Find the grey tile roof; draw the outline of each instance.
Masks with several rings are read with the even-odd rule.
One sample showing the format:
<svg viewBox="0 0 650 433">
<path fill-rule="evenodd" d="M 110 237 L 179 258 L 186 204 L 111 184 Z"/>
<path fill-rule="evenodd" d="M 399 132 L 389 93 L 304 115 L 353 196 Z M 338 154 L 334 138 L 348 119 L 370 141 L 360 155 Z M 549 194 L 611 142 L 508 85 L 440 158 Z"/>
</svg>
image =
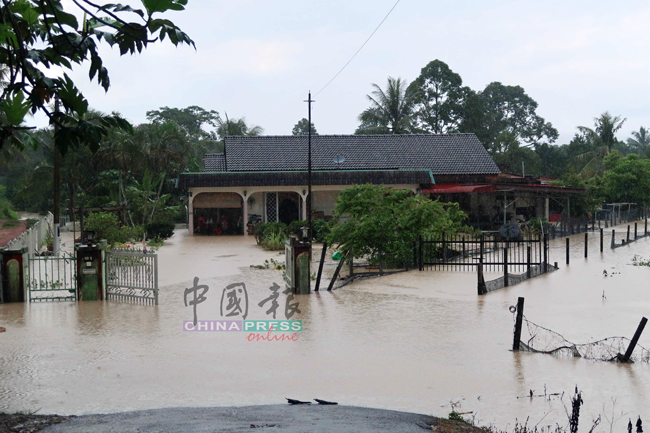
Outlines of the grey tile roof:
<svg viewBox="0 0 650 433">
<path fill-rule="evenodd" d="M 499 169 L 474 134 L 453 134 L 424 135 L 324 135 L 312 136 L 312 170 L 363 170 L 428 169 L 435 175 L 452 174 L 498 174 Z M 259 136 L 257 137 L 225 137 L 227 172 L 245 171 L 282 171 L 305 170 L 307 166 L 307 136 Z M 346 160 L 340 164 L 336 164 L 333 159 L 338 156 L 343 156 Z"/>
<path fill-rule="evenodd" d="M 204 160 L 204 171 L 209 172 L 218 172 L 226 170 L 225 159 L 225 154 L 206 154 Z"/>
</svg>

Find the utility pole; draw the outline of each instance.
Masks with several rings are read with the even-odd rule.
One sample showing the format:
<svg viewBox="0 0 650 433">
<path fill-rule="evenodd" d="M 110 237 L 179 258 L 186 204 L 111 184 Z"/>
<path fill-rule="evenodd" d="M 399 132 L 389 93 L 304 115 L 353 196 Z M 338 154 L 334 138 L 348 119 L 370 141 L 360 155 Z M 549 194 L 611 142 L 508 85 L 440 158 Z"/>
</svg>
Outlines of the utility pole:
<svg viewBox="0 0 650 433">
<path fill-rule="evenodd" d="M 313 239 L 312 228 L 312 183 L 312 169 L 311 146 L 312 125 L 311 116 L 311 103 L 316 101 L 311 99 L 311 91 L 308 94 L 308 100 L 304 101 L 308 103 L 308 177 L 307 181 L 308 185 L 307 202 L 307 215 L 309 230 L 309 239 L 310 245 Z"/>
<path fill-rule="evenodd" d="M 59 234 L 60 218 L 60 175 L 61 155 L 56 140 L 56 135 L 58 131 L 58 127 L 56 123 L 54 125 L 53 156 L 53 172 L 54 176 L 53 183 L 53 200 L 54 204 L 53 215 L 53 254 L 58 257 L 60 250 L 60 238 Z M 55 112 L 59 113 L 59 99 L 55 96 Z"/>
</svg>

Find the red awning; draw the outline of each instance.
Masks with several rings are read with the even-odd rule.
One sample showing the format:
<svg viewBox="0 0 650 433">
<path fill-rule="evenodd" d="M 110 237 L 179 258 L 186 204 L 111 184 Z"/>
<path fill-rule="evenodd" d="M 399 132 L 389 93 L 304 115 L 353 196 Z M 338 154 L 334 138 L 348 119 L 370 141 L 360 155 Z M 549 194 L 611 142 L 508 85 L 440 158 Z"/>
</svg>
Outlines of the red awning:
<svg viewBox="0 0 650 433">
<path fill-rule="evenodd" d="M 495 185 L 471 185 L 449 184 L 440 184 L 436 185 L 433 185 L 429 188 L 421 190 L 424 194 L 440 194 L 463 193 L 488 193 L 497 191 Z"/>
</svg>

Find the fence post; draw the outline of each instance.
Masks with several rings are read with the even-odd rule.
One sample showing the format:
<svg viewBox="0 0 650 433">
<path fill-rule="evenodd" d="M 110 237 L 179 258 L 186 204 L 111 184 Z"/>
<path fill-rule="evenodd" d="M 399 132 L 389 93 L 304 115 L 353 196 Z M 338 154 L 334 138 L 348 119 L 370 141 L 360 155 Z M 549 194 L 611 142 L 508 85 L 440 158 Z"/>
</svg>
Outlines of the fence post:
<svg viewBox="0 0 650 433">
<path fill-rule="evenodd" d="M 630 241 L 630 226 L 628 223 L 627 230 L 627 236 L 626 243 L 629 243 Z"/>
<path fill-rule="evenodd" d="M 447 256 L 447 252 L 445 240 L 445 233 L 443 232 L 441 233 L 442 249 L 442 253 L 443 263 L 446 263 Z M 444 269 L 444 264 L 443 266 L 443 271 Z"/>
<path fill-rule="evenodd" d="M 322 273 L 323 268 L 327 250 L 327 243 L 325 240 L 323 243 L 323 248 L 318 271 L 317 278 L 315 286 L 315 291 L 319 291 L 319 289 Z"/>
<path fill-rule="evenodd" d="M 603 228 L 600 228 L 600 252 L 603 253 Z"/>
<path fill-rule="evenodd" d="M 352 253 L 352 249 L 350 249 L 350 253 L 348 259 L 349 261 L 350 259 L 350 276 L 353 276 L 354 274 L 354 254 Z M 381 261 L 379 264 L 380 273 L 381 275 Z M 379 256 L 380 258 L 382 257 L 380 256 Z"/>
<path fill-rule="evenodd" d="M 527 278 L 531 278 L 531 247 L 529 244 L 527 247 Z"/>
<path fill-rule="evenodd" d="M 341 257 L 334 274 L 332 278 L 328 287 L 327 291 L 331 291 L 340 272 L 342 267 L 345 262 L 347 258 L 345 254 L 344 257 Z"/>
<path fill-rule="evenodd" d="M 544 258 L 543 267 L 543 271 L 544 273 L 548 272 L 548 261 L 549 257 L 548 256 L 548 234 L 544 234 L 543 239 Z"/>
<path fill-rule="evenodd" d="M 504 273 L 504 287 L 508 287 L 509 286 L 508 273 L 508 250 L 507 243 L 504 249 L 503 259 Z"/>
<path fill-rule="evenodd" d="M 635 220 L 634 227 L 634 239 L 637 240 L 637 223 Z"/>
<path fill-rule="evenodd" d="M 630 358 L 644 328 L 647 322 L 647 317 L 642 317 L 641 321 L 638 326 L 636 331 L 626 351 L 621 360 L 621 362 L 629 362 Z"/>
<path fill-rule="evenodd" d="M 483 268 L 482 259 L 477 266 L 478 270 L 478 295 L 483 295 L 487 293 L 487 290 L 483 273 Z"/>
<path fill-rule="evenodd" d="M 518 351 L 520 348 L 521 334 L 523 318 L 524 304 L 524 298 L 519 296 L 518 300 L 516 312 L 517 313 L 515 327 L 513 343 L 513 351 Z"/>
<path fill-rule="evenodd" d="M 421 234 L 419 237 L 419 271 L 423 271 L 423 256 L 424 252 L 423 247 L 423 238 Z"/>
<path fill-rule="evenodd" d="M 568 236 L 566 239 L 566 265 L 569 265 L 570 259 L 569 250 L 570 246 L 570 242 Z"/>
<path fill-rule="evenodd" d="M 418 263 L 418 256 L 417 245 L 418 245 L 417 241 L 414 241 L 413 248 L 414 255 L 413 258 L 413 268 L 414 270 L 417 266 L 419 270 Z"/>
<path fill-rule="evenodd" d="M 612 249 L 615 248 L 615 231 L 613 228 L 612 232 L 611 243 L 611 247 Z"/>
<path fill-rule="evenodd" d="M 584 257 L 587 258 L 588 258 L 588 234 L 589 233 L 585 232 L 585 238 L 584 253 Z"/>
</svg>

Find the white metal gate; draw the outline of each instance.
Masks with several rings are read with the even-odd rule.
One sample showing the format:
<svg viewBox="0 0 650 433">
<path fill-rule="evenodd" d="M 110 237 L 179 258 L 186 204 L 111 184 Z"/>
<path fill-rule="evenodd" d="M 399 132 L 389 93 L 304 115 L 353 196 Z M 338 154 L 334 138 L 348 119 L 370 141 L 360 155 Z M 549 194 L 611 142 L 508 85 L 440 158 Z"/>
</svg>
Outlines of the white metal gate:
<svg viewBox="0 0 650 433">
<path fill-rule="evenodd" d="M 127 249 L 111 250 L 106 253 L 106 299 L 115 301 L 158 305 L 158 285 L 157 254 L 148 252 Z"/>
</svg>

